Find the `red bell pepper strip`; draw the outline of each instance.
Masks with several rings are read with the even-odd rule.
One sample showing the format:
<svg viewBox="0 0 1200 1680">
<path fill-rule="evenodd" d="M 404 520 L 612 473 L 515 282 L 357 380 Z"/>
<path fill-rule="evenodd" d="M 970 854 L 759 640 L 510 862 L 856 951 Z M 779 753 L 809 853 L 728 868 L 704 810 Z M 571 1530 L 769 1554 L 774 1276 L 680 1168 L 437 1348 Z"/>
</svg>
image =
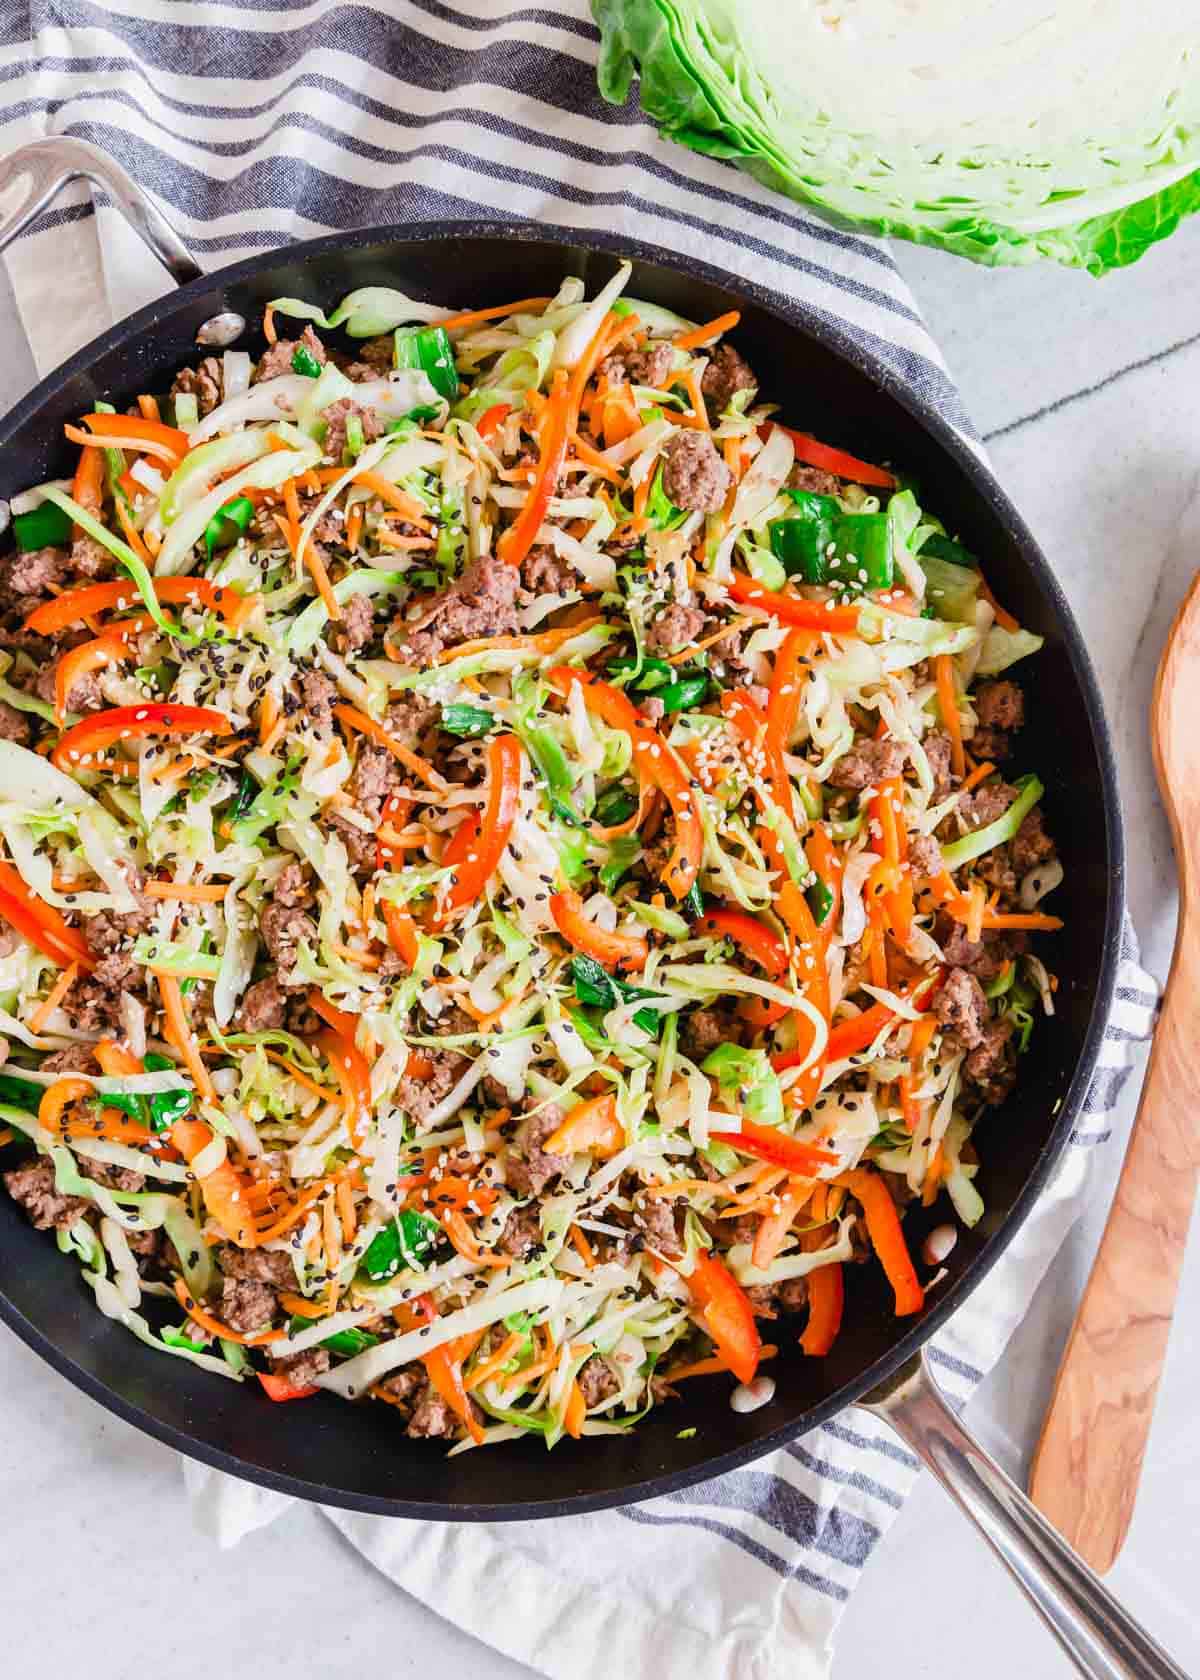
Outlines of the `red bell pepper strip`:
<svg viewBox="0 0 1200 1680">
<path fill-rule="evenodd" d="M 92 584 L 68 591 L 36 608 L 25 621 L 24 628 L 41 635 L 52 635 L 99 613 L 131 607 L 141 601 L 138 589 L 128 580 Z M 154 579 L 155 593 L 160 602 L 198 605 L 220 614 L 233 628 L 240 624 L 261 598 L 258 594 L 243 596 L 231 588 L 219 586 L 204 578 L 179 576 Z"/>
<path fill-rule="evenodd" d="M 816 1357 L 827 1355 L 831 1350 L 841 1326 L 844 1304 L 844 1276 L 841 1262 L 830 1262 L 807 1274 L 809 1318 L 800 1340 L 800 1347 L 807 1356 Z"/>
<path fill-rule="evenodd" d="M 462 863 L 474 847 L 480 833 L 481 819 L 479 812 L 472 808 L 460 822 L 447 842 L 441 854 L 440 863 L 444 866 L 450 867 Z"/>
<path fill-rule="evenodd" d="M 224 737 L 233 732 L 233 725 L 224 714 L 211 708 L 161 703 L 150 703 L 110 708 L 85 718 L 61 737 L 52 754 L 52 761 L 59 769 L 104 768 L 103 750 L 120 740 L 159 735 L 173 736 L 200 733 Z"/>
<path fill-rule="evenodd" d="M 461 861 L 453 859 L 455 867 L 439 911 L 434 915 L 434 926 L 442 927 L 456 913 L 479 898 L 497 867 L 507 844 L 518 809 L 523 755 L 517 736 L 506 734 L 492 737 L 488 749 L 488 798 L 477 840 Z"/>
<path fill-rule="evenodd" d="M 539 456 L 535 479 L 517 520 L 503 533 L 497 551 L 500 558 L 515 567 L 520 565 L 532 547 L 556 490 L 559 476 L 566 458 L 570 433 L 570 408 L 566 371 L 561 369 L 555 375 L 539 427 Z"/>
<path fill-rule="evenodd" d="M 257 1373 L 261 1385 L 269 1399 L 275 1402 L 284 1402 L 306 1398 L 321 1392 L 319 1387 L 314 1385 L 299 1387 L 293 1386 L 285 1377 L 272 1373 Z"/>
<path fill-rule="evenodd" d="M 407 824 L 413 807 L 413 802 L 402 794 L 392 793 L 386 799 L 379 817 L 378 830 L 401 828 Z M 403 854 L 398 852 L 383 836 L 377 839 L 376 854 L 376 869 L 389 870 L 398 860 L 403 862 Z"/>
<path fill-rule="evenodd" d="M 860 608 L 856 605 L 835 605 L 833 601 L 822 602 L 808 599 L 794 593 L 771 591 L 745 574 L 734 572 L 726 585 L 730 596 L 741 604 L 755 606 L 788 624 L 810 630 L 853 635 L 858 629 Z"/>
<path fill-rule="evenodd" d="M 168 426 L 161 422 L 132 416 L 101 413 L 94 413 L 83 416 L 83 424 L 96 435 L 119 435 L 123 438 L 134 438 L 155 444 L 169 451 L 178 462 L 190 450 L 190 440 L 186 432 Z"/>
<path fill-rule="evenodd" d="M 675 825 L 674 844 L 662 877 L 677 898 L 685 897 L 696 879 L 703 853 L 703 833 L 694 786 L 665 740 L 641 715 L 623 692 L 606 683 L 593 680 L 588 672 L 578 667 L 558 667 L 550 672 L 550 681 L 563 695 L 569 694 L 572 681 L 581 682 L 586 708 L 611 727 L 622 729 L 631 737 L 639 778 L 664 793 L 673 813 Z"/>
<path fill-rule="evenodd" d="M 777 978 L 784 974 L 788 965 L 788 953 L 783 942 L 773 930 L 744 911 L 731 908 L 718 908 L 709 912 L 695 924 L 699 933 L 712 932 L 732 940 L 772 978 Z M 762 1030 L 780 1020 L 788 1011 L 788 1005 L 755 996 L 743 998 L 739 1005 L 739 1015 L 757 1030 Z"/>
<path fill-rule="evenodd" d="M 896 478 L 885 469 L 866 463 L 847 453 L 822 443 L 809 435 L 772 421 L 791 438 L 795 449 L 796 461 L 818 468 L 855 483 L 889 489 L 895 489 Z"/>
<path fill-rule="evenodd" d="M 777 1128 L 743 1120 L 741 1130 L 737 1132 L 714 1131 L 710 1134 L 714 1140 L 770 1164 L 787 1168 L 789 1172 L 812 1177 L 821 1167 L 837 1164 L 837 1155 L 812 1143 L 795 1139 Z"/>
<path fill-rule="evenodd" d="M 502 402 L 493 405 L 484 413 L 476 424 L 476 431 L 485 442 L 490 440 L 511 411 L 512 404 Z"/>
<path fill-rule="evenodd" d="M 341 1086 L 348 1130 L 352 1146 L 356 1149 L 362 1145 L 370 1122 L 372 1107 L 369 1066 L 354 1042 L 354 1031 L 357 1025 L 353 1017 L 348 1017 L 354 1024 L 350 1032 L 331 1031 L 317 1035 L 316 1044 L 328 1058 Z"/>
<path fill-rule="evenodd" d="M 96 966 L 96 960 L 82 935 L 68 924 L 59 912 L 39 898 L 26 884 L 17 870 L 6 862 L 0 862 L 0 915 L 60 967 L 68 967 L 73 961 L 89 972 Z"/>
<path fill-rule="evenodd" d="M 341 1010 L 327 1000 L 321 991 L 314 987 L 306 996 L 307 1005 L 336 1033 L 351 1040 L 355 1038 L 359 1022 L 357 1015 Z"/>
<path fill-rule="evenodd" d="M 771 928 L 748 913 L 734 908 L 719 907 L 705 913 L 695 925 L 698 932 L 713 932 L 731 939 L 763 968 L 770 977 L 777 978 L 786 971 L 788 963 L 787 951 L 782 940 Z"/>
<path fill-rule="evenodd" d="M 381 906 L 390 946 L 412 972 L 419 955 L 419 936 L 413 917 L 399 907 L 383 900 Z"/>
<path fill-rule="evenodd" d="M 481 1333 L 459 1337 L 434 1349 L 422 1358 L 431 1384 L 442 1399 L 460 1419 L 477 1445 L 482 1443 L 484 1435 L 463 1381 L 462 1364 L 482 1337 Z M 421 1296 L 413 1303 L 415 1316 L 426 1323 L 434 1323 L 438 1315 L 427 1297 Z"/>
<path fill-rule="evenodd" d="M 576 1439 L 581 1438 L 587 1409 L 586 1402 L 578 1380 L 574 1380 L 568 1395 L 563 1414 L 563 1427 L 566 1434 Z"/>
<path fill-rule="evenodd" d="M 827 1061 L 841 1060 L 868 1047 L 888 1023 L 898 1024 L 901 1019 L 888 1005 L 878 1002 L 859 1015 L 841 1023 L 831 1029 L 826 1050 Z M 919 982 L 906 996 L 909 1003 L 917 1010 L 923 1012 L 931 1008 L 934 994 L 933 985 L 936 975 Z M 779 1071 L 801 1059 L 794 1051 L 786 1055 L 773 1058 L 773 1066 Z"/>
<path fill-rule="evenodd" d="M 65 723 L 69 696 L 76 685 L 86 676 L 105 667 L 122 662 L 132 656 L 129 640 L 118 632 L 110 631 L 63 654 L 55 667 L 55 720 L 60 726 Z"/>
<path fill-rule="evenodd" d="M 805 850 L 808 862 L 821 883 L 830 894 L 830 903 L 821 926 L 823 931 L 832 929 L 837 923 L 841 904 L 844 863 L 841 855 L 837 852 L 827 827 L 821 823 L 815 823 L 805 839 Z"/>
<path fill-rule="evenodd" d="M 102 511 L 105 459 L 103 451 L 94 447 L 82 448 L 72 487 L 72 498 L 88 512 L 99 518 Z M 80 526 L 75 526 L 76 534 L 84 535 Z"/>
<path fill-rule="evenodd" d="M 626 971 L 641 970 L 645 965 L 649 954 L 647 941 L 642 934 L 605 930 L 585 915 L 581 896 L 568 888 L 551 896 L 549 908 L 557 929 L 564 939 L 576 949 L 590 956 L 607 968 Z"/>
<path fill-rule="evenodd" d="M 895 1293 L 897 1316 L 908 1316 L 920 1311 L 924 1303 L 924 1294 L 905 1241 L 896 1205 L 882 1177 L 866 1169 L 860 1168 L 840 1175 L 835 1182 L 850 1192 L 863 1208 L 868 1235 Z"/>
<path fill-rule="evenodd" d="M 761 1342 L 750 1301 L 722 1261 L 710 1253 L 699 1251 L 692 1271 L 685 1279 L 693 1304 L 697 1308 L 701 1323 L 729 1368 L 745 1384 L 754 1380 L 761 1352 Z"/>
<path fill-rule="evenodd" d="M 783 764 L 783 755 L 787 751 L 796 723 L 808 673 L 808 662 L 813 651 L 820 645 L 818 633 L 794 627 L 788 633 L 776 654 L 766 712 L 767 738 L 771 755 L 769 766 L 773 796 L 789 817 L 794 816 L 791 785 Z"/>
</svg>

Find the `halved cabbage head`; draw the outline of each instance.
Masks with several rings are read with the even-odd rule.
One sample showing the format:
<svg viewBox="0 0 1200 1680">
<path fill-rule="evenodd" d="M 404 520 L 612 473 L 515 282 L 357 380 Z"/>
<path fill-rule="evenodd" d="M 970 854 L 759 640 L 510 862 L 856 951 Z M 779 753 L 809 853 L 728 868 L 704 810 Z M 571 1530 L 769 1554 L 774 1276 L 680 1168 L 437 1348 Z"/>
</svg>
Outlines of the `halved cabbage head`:
<svg viewBox="0 0 1200 1680">
<path fill-rule="evenodd" d="M 736 161 L 758 179 L 810 205 L 837 225 L 927 243 L 987 264 L 1023 264 L 1045 257 L 1098 274 L 1131 262 L 1200 205 L 1200 19 L 1188 0 L 895 0 L 592 0 L 602 35 L 600 86 L 607 99 L 624 102 L 635 71 L 641 75 L 641 103 L 664 135 L 708 154 Z"/>
</svg>

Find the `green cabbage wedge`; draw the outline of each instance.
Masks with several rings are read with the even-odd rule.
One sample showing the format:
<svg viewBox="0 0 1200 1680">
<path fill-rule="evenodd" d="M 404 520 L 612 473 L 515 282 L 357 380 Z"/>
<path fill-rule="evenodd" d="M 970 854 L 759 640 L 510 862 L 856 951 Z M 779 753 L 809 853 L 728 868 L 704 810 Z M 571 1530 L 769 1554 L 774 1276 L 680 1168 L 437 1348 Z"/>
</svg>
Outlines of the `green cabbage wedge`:
<svg viewBox="0 0 1200 1680">
<path fill-rule="evenodd" d="M 1193 6 L 1177 0 L 1056 0 L 927 0 L 919 7 L 893 0 L 592 0 L 601 33 L 600 90 L 608 100 L 623 102 L 637 73 L 643 108 L 665 136 L 706 154 L 735 161 L 758 180 L 805 203 L 841 228 L 910 239 L 989 265 L 1026 264 L 1046 258 L 1099 275 L 1134 261 L 1200 206 L 1200 30 Z"/>
</svg>

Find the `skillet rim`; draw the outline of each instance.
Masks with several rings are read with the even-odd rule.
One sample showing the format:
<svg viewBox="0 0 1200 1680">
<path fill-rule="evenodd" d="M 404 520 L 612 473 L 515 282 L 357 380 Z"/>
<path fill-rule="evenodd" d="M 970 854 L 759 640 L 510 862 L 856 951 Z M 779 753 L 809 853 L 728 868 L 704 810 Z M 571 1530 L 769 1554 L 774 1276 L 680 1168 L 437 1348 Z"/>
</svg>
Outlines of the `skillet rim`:
<svg viewBox="0 0 1200 1680">
<path fill-rule="evenodd" d="M 181 1453 L 233 1476 L 293 1497 L 372 1514 L 440 1521 L 514 1521 L 584 1513 L 654 1498 L 706 1481 L 780 1449 L 851 1406 L 911 1358 L 969 1298 L 1014 1239 L 1062 1156 L 1095 1068 L 1117 984 L 1125 893 L 1125 846 L 1115 757 L 1093 665 L 1074 613 L 1038 543 L 982 456 L 885 358 L 868 349 L 823 309 L 777 294 L 685 253 L 665 252 L 632 237 L 553 224 L 468 219 L 420 221 L 337 233 L 265 251 L 199 277 L 136 311 L 74 353 L 0 419 L 0 450 L 10 445 L 63 385 L 88 370 L 104 355 L 145 341 L 161 321 L 178 314 L 206 292 L 227 291 L 277 266 L 369 247 L 431 243 L 446 239 L 511 241 L 636 260 L 745 297 L 789 330 L 806 335 L 887 393 L 970 482 L 1037 583 L 1054 614 L 1084 707 L 1100 777 L 1107 869 L 1102 956 L 1087 1032 L 1073 1074 L 1034 1168 L 996 1230 L 932 1308 L 920 1317 L 889 1350 L 849 1382 L 766 1435 L 714 1454 L 682 1470 L 666 1471 L 616 1488 L 555 1499 L 508 1500 L 465 1505 L 376 1497 L 256 1466 L 165 1421 L 116 1393 L 65 1353 L 7 1297 L 0 1277 L 0 1320 L 58 1373 L 117 1417 Z"/>
</svg>

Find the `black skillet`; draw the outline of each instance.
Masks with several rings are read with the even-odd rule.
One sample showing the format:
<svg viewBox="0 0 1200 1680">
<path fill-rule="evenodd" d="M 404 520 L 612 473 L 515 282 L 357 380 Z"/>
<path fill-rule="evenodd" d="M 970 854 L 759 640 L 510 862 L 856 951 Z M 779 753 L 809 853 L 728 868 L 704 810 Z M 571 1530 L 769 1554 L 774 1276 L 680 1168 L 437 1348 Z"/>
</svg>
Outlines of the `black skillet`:
<svg viewBox="0 0 1200 1680">
<path fill-rule="evenodd" d="M 1035 1034 L 1015 1097 L 977 1130 L 986 1217 L 959 1238 L 943 1282 L 918 1322 L 896 1320 L 878 1267 L 853 1268 L 844 1330 L 828 1359 L 807 1362 L 786 1337 L 773 1367 L 775 1399 L 749 1416 L 729 1409 L 727 1380 L 694 1381 L 680 1402 L 657 1409 L 630 1435 L 563 1443 L 550 1455 L 533 1440 L 447 1459 L 440 1448 L 399 1439 L 390 1411 L 321 1398 L 303 1406 L 273 1406 L 257 1395 L 155 1355 L 100 1315 L 56 1249 L 0 1197 L 0 1317 L 75 1385 L 139 1428 L 211 1465 L 298 1497 L 388 1515 L 467 1521 L 555 1516 L 653 1497 L 722 1472 L 789 1442 L 881 1386 L 892 1384 L 891 1419 L 928 1458 L 931 1447 L 913 1418 L 899 1415 L 894 1394 L 918 1351 L 982 1280 L 1029 1213 L 1068 1141 L 1096 1063 L 1118 963 L 1125 869 L 1113 754 L 1087 650 L 1057 580 L 988 467 L 895 370 L 803 305 L 788 306 L 705 265 L 597 232 L 470 222 L 426 223 L 341 234 L 262 254 L 205 277 L 160 215 L 107 159 L 78 141 L 38 142 L 0 165 L 0 191 L 22 176 L 31 183 L 22 209 L 0 232 L 2 247 L 68 178 L 84 175 L 104 186 L 181 285 L 73 355 L 0 422 L 0 497 L 73 469 L 61 426 L 104 398 L 120 403 L 139 392 L 165 390 L 177 368 L 196 361 L 198 332 L 231 310 L 250 323 L 239 344 L 258 351 L 263 305 L 283 294 L 330 306 L 354 287 L 389 284 L 453 308 L 554 292 L 564 276 L 579 275 L 594 291 L 626 256 L 636 265 L 628 292 L 700 320 L 739 308 L 737 342 L 788 419 L 867 458 L 891 461 L 918 481 L 923 498 L 979 557 L 994 592 L 1046 645 L 1026 671 L 1030 721 L 1020 737 L 1021 767 L 1036 768 L 1046 785 L 1047 824 L 1059 842 L 1066 874 L 1055 903 L 1067 926 L 1056 938 L 1057 1016 Z M 944 1430 L 954 1420 L 937 1409 L 927 1371 L 897 1391 L 934 1408 Z M 913 1212 L 906 1226 L 914 1248 L 943 1211 Z"/>
</svg>

